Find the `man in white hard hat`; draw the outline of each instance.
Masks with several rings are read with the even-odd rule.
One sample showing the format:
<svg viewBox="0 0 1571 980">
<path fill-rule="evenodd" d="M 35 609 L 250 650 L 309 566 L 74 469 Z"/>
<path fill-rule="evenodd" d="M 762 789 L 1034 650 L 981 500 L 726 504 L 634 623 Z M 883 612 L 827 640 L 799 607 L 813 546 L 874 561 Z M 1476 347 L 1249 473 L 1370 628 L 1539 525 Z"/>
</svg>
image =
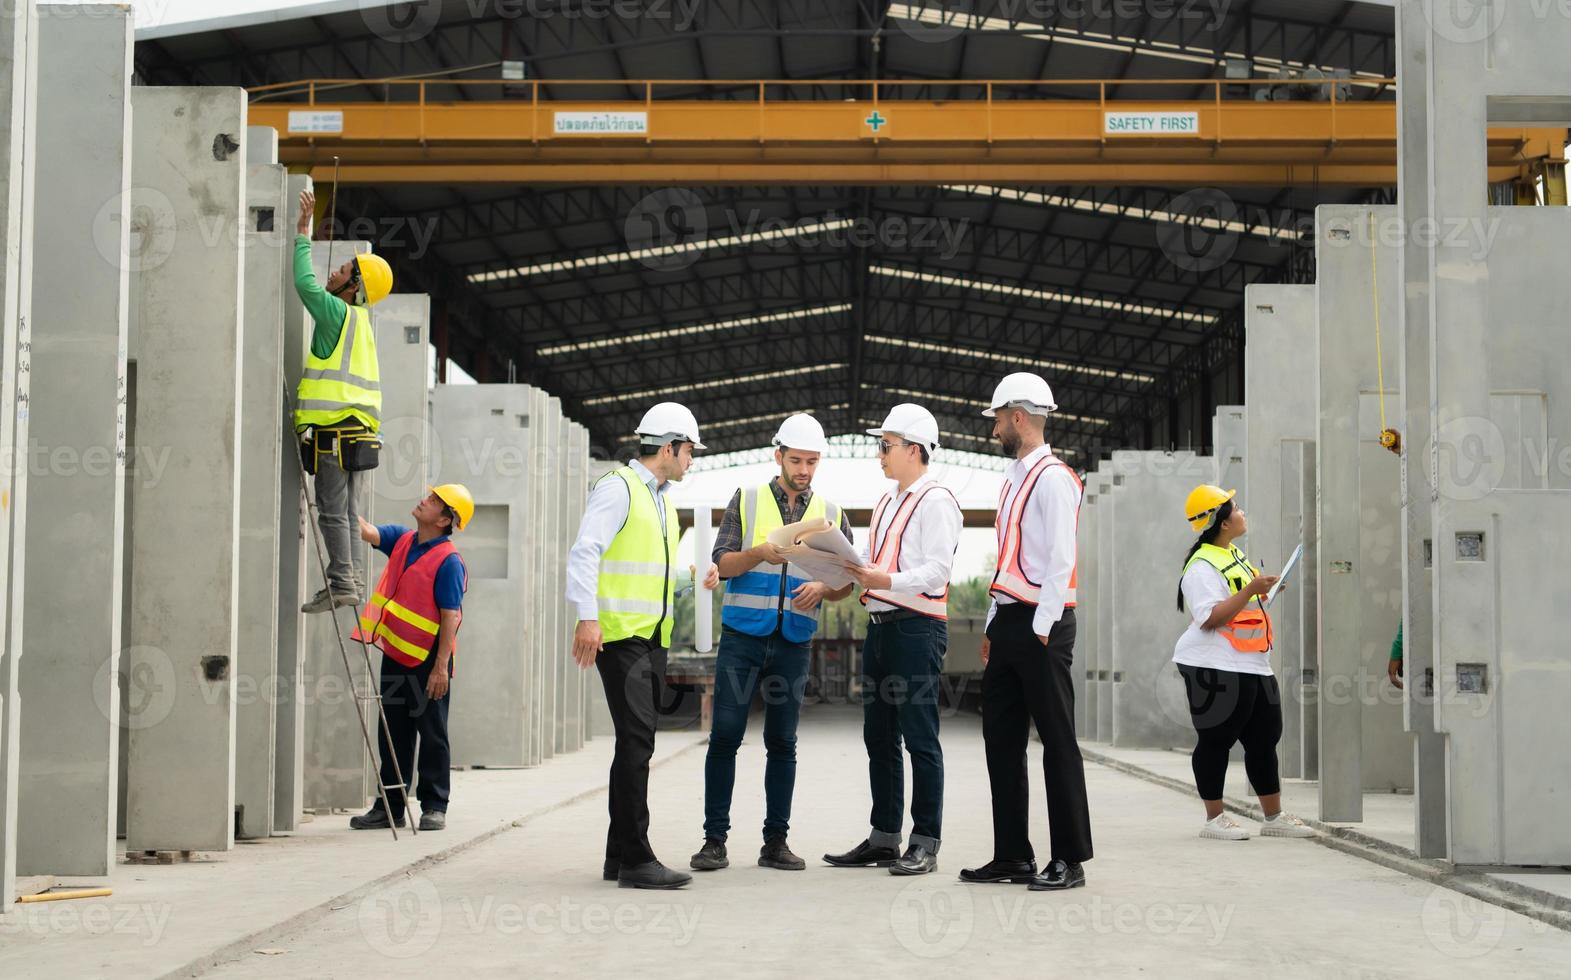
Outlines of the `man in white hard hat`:
<svg viewBox="0 0 1571 980">
<path fill-rule="evenodd" d="M 998 539 L 997 569 L 990 589 L 993 600 L 983 644 L 983 731 L 991 789 L 995 845 L 990 863 L 960 872 L 965 881 L 1028 883 L 1031 890 L 1057 890 L 1085 885 L 1083 862 L 1092 858 L 1092 842 L 1083 764 L 1074 729 L 1073 650 L 1075 636 L 1076 530 L 1082 487 L 1078 476 L 1045 443 L 1046 418 L 1058 408 L 1047 381 L 1024 371 L 1007 376 L 999 383 L 984 415 L 994 419 L 994 436 L 1010 462 L 995 522 Z M 1032 725 L 1042 738 L 1051 859 L 1039 874 L 1028 832 L 1029 792 L 1025 757 Z"/>
<path fill-rule="evenodd" d="M 696 419 L 685 406 L 666 401 L 649 408 L 638 426 L 639 456 L 601 479 L 592 490 L 568 562 L 567 599 L 578 611 L 572 655 L 580 667 L 599 669 L 616 735 L 609 791 L 610 823 L 602 878 L 617 881 L 621 887 L 665 889 L 684 887 L 692 876 L 666 868 L 657 860 L 649 844 L 647 793 L 659 694 L 662 687 L 673 622 L 678 518 L 666 498 L 671 483 L 682 479 L 690 467 L 695 449 L 702 449 Z"/>
<path fill-rule="evenodd" d="M 766 752 L 764 841 L 758 865 L 779 870 L 804 870 L 805 862 L 788 848 L 787 839 L 796 768 L 796 734 L 810 657 L 810 642 L 817 629 L 821 602 L 848 596 L 853 585 L 832 589 L 785 560 L 768 540 L 769 532 L 800 520 L 822 518 L 838 526 L 849 542 L 852 534 L 842 509 L 812 491 L 812 479 L 828 446 L 821 424 L 808 414 L 787 417 L 773 439 L 779 475 L 765 485 L 739 489 L 729 503 L 718 530 L 712 558 L 727 586 L 722 605 L 722 633 L 717 656 L 711 731 L 705 765 L 704 844 L 689 862 L 693 870 L 717 870 L 729 866 L 726 847 L 735 774 L 735 759 L 755 693 L 761 690 L 765 707 L 763 739 Z"/>
<path fill-rule="evenodd" d="M 870 618 L 863 650 L 864 743 L 868 754 L 872 808 L 868 838 L 846 853 L 824 855 L 825 862 L 838 867 L 887 867 L 893 875 L 916 875 L 934 872 L 941 838 L 944 772 L 939 736 L 939 692 L 947 641 L 947 602 L 951 570 L 964 518 L 954 494 L 931 479 L 927 471 L 940 434 L 935 417 L 923 407 L 909 403 L 894 406 L 881 427 L 866 431 L 879 438 L 879 459 L 884 475 L 897 483 L 875 507 L 868 540 L 861 550 L 864 565 L 854 571 Z M 905 798 L 902 741 L 911 758 L 913 788 L 911 806 L 912 830 L 906 852 L 900 853 Z"/>
</svg>

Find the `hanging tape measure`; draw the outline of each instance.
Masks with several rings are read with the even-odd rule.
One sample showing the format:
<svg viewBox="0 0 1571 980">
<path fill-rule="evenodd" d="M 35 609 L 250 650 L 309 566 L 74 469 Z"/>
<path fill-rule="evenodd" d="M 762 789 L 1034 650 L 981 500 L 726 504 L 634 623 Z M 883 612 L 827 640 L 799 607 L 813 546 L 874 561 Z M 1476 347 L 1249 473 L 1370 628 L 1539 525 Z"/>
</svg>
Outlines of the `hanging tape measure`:
<svg viewBox="0 0 1571 980">
<path fill-rule="evenodd" d="M 1373 319 L 1375 332 L 1375 342 L 1377 365 L 1377 382 L 1381 428 L 1379 443 L 1382 447 L 1399 456 L 1402 451 L 1402 441 L 1400 433 L 1387 425 L 1385 406 L 1385 388 L 1383 374 L 1383 356 L 1380 317 L 1380 300 L 1377 259 L 1375 215 L 1372 208 L 1369 213 Z"/>
</svg>

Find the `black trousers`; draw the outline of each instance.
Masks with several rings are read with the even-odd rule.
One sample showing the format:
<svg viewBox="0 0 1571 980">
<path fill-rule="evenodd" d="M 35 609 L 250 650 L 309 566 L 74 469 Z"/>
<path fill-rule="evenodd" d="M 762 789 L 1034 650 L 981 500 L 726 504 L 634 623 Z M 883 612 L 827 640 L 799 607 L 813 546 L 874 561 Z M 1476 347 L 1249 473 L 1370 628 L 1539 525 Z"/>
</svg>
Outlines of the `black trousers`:
<svg viewBox="0 0 1571 980">
<path fill-rule="evenodd" d="M 1243 673 L 1180 664 L 1180 668 L 1198 741 L 1191 757 L 1199 797 L 1208 801 L 1222 800 L 1232 745 L 1240 742 L 1244 749 L 1246 774 L 1257 796 L 1281 792 L 1276 748 L 1283 730 L 1280 691 L 1274 676 Z"/>
<path fill-rule="evenodd" d="M 597 656 L 596 663 L 605 691 L 615 733 L 614 754 L 609 776 L 609 825 L 606 850 L 606 864 L 638 865 L 656 860 L 648 840 L 649 812 L 647 800 L 650 762 L 653 755 L 658 701 L 664 682 L 668 651 L 651 640 L 634 637 L 606 644 Z"/>
<path fill-rule="evenodd" d="M 1083 763 L 1074 728 L 1073 654 L 1076 626 L 1074 609 L 1068 609 L 1053 627 L 1045 648 L 1033 631 L 1034 606 L 1014 603 L 1000 605 L 987 631 L 991 654 L 983 675 L 983 730 L 992 796 L 995 860 L 1030 860 L 1036 857 L 1029 838 L 1029 791 L 1027 756 L 1030 728 L 1033 723 L 1043 743 L 1043 761 L 1052 858 L 1080 863 L 1094 856 Z"/>
<path fill-rule="evenodd" d="M 405 793 L 394 770 L 394 757 L 406 783 L 416 772 L 416 745 L 418 736 L 418 782 L 414 790 L 423 811 L 446 811 L 450 792 L 450 745 L 448 735 L 448 715 L 452 692 L 451 688 L 439 701 L 428 697 L 426 685 L 434 665 L 434 657 L 430 656 L 418 666 L 408 667 L 384 655 L 381 662 L 380 691 L 393 750 L 390 756 L 385 741 L 381 746 L 381 783 L 388 787 L 388 801 L 394 816 L 405 813 Z"/>
</svg>

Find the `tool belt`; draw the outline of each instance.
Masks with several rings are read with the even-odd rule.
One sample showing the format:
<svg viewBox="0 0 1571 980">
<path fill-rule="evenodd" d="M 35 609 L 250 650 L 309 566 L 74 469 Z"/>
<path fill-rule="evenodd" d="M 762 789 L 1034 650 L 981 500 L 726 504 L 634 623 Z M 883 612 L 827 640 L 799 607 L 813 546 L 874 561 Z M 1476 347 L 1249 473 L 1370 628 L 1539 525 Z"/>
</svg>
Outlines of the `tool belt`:
<svg viewBox="0 0 1571 980">
<path fill-rule="evenodd" d="M 322 456 L 336 457 L 338 466 L 347 473 L 372 470 L 378 467 L 381 445 L 380 439 L 358 420 L 349 419 L 331 426 L 313 427 L 302 434 L 300 449 L 305 470 L 312 475 L 316 475 Z"/>
</svg>

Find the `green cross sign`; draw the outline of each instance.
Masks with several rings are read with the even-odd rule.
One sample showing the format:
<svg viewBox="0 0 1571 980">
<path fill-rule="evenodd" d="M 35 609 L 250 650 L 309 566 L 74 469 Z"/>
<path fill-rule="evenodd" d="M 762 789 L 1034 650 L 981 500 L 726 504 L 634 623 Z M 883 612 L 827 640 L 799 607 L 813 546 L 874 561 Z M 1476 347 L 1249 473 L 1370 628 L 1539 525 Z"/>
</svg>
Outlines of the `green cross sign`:
<svg viewBox="0 0 1571 980">
<path fill-rule="evenodd" d="M 867 125 L 871 127 L 874 133 L 877 134 L 881 126 L 887 123 L 888 119 L 880 115 L 876 108 L 869 117 L 864 120 Z"/>
</svg>

